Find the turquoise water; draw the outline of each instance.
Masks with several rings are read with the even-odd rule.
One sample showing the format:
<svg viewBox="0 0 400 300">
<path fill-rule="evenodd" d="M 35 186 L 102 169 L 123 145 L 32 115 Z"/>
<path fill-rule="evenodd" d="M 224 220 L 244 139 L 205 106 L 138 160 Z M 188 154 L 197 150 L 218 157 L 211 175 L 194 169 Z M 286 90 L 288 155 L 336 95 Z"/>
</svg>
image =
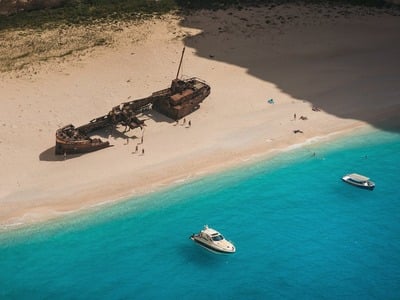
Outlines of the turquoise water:
<svg viewBox="0 0 400 300">
<path fill-rule="evenodd" d="M 179 297 L 183 299 L 400 299 L 400 193 L 399 189 L 400 167 L 400 134 L 374 131 L 316 145 L 310 145 L 285 153 L 272 159 L 211 176 L 157 193 L 115 205 L 89 214 L 76 216 L 48 224 L 0 233 L 0 299 L 175 299 Z M 238 252 L 232 255 L 220 255 L 212 253 L 194 244 L 188 237 L 202 228 L 205 223 L 214 227 L 235 243 Z M 361 190 L 341 182 L 340 177 L 347 172 L 358 172 L 369 176 L 378 184 L 374 191 Z"/>
</svg>

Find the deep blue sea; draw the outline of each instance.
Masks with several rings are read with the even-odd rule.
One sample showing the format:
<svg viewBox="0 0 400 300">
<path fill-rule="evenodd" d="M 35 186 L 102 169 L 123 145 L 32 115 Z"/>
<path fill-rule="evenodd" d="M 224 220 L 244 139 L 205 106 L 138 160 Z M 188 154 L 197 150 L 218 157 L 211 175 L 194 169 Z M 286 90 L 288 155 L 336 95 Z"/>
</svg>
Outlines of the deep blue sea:
<svg viewBox="0 0 400 300">
<path fill-rule="evenodd" d="M 82 213 L 53 222 L 0 233 L 0 299 L 400 299 L 400 134 L 372 130 L 355 132 L 352 136 L 297 148 L 261 162 L 256 162 L 144 196 L 86 213 Z M 188 237 L 206 224 L 220 231 L 237 246 L 237 252 L 231 256 L 212 253 L 193 243 Z M 374 191 L 363 190 L 341 182 L 341 176 L 352 171 L 371 177 L 377 183 Z"/>
</svg>

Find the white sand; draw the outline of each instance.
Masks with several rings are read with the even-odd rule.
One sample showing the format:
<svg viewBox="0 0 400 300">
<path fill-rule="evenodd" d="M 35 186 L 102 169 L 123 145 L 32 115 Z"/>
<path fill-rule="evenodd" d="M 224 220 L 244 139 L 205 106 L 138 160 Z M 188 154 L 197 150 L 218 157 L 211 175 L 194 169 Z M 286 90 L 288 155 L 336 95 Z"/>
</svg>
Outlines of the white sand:
<svg viewBox="0 0 400 300">
<path fill-rule="evenodd" d="M 369 9 L 351 9 L 351 14 L 341 13 L 342 9 L 286 5 L 273 9 L 261 8 L 239 11 L 200 12 L 183 20 L 173 16 L 147 22 L 137 27 L 128 27 L 120 37 L 116 47 L 99 49 L 63 62 L 54 60 L 36 66 L 20 77 L 14 72 L 2 74 L 0 85 L 1 104 L 0 119 L 0 225 L 24 224 L 51 219 L 65 213 L 151 191 L 163 186 L 219 170 L 257 157 L 261 157 L 314 138 L 369 125 L 387 129 L 382 121 L 389 119 L 400 121 L 400 18 Z M 70 123 L 79 126 L 94 118 L 108 113 L 112 107 L 122 102 L 147 96 L 153 92 L 168 87 L 176 73 L 183 45 L 187 46 L 183 63 L 182 75 L 200 77 L 211 85 L 211 93 L 198 110 L 186 118 L 192 122 L 190 129 L 180 125 L 174 126 L 174 122 L 156 113 L 145 117 L 147 126 L 144 132 L 144 144 L 139 146 L 139 153 L 144 147 L 145 155 L 133 154 L 142 134 L 139 128 L 127 133 L 131 138 L 128 145 L 121 128 L 102 138 L 108 139 L 114 147 L 83 155 L 70 157 L 65 161 L 60 156 L 54 156 L 55 130 Z M 267 24 L 267 20 L 280 21 L 282 16 L 285 23 L 278 25 Z M 316 113 L 311 109 L 314 104 L 323 110 Z M 294 129 L 301 129 L 304 134 L 293 134 Z M 267 100 L 272 98 L 276 104 L 268 104 Z M 298 120 L 303 114 L 308 120 Z"/>
</svg>

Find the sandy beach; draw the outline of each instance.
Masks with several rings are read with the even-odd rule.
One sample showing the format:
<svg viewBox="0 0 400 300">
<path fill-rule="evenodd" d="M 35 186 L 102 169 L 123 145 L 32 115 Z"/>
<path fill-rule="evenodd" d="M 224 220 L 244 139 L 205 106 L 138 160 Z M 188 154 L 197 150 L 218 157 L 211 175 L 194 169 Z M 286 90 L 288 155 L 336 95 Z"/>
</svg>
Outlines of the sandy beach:
<svg viewBox="0 0 400 300">
<path fill-rule="evenodd" d="M 2 228 L 52 219 L 61 215 L 113 201 L 118 201 L 271 155 L 295 145 L 337 136 L 363 126 L 370 126 L 385 130 L 398 130 L 400 125 L 400 16 L 385 10 L 351 7 L 303 6 L 287 5 L 218 11 L 201 11 L 191 15 L 167 15 L 127 26 L 113 36 L 114 44 L 32 64 L 20 70 L 1 73 L 0 148 L 1 181 L 0 186 L 0 224 Z M 149 96 L 152 92 L 167 88 L 176 74 L 182 48 L 186 47 L 181 76 L 202 78 L 211 86 L 211 93 L 196 111 L 179 124 L 153 111 L 139 117 L 145 120 L 146 126 L 123 133 L 123 127 L 101 132 L 101 138 L 109 140 L 113 147 L 87 154 L 63 157 L 54 155 L 55 131 L 66 124 L 82 125 L 94 118 L 108 113 L 112 107 L 120 103 Z"/>
</svg>

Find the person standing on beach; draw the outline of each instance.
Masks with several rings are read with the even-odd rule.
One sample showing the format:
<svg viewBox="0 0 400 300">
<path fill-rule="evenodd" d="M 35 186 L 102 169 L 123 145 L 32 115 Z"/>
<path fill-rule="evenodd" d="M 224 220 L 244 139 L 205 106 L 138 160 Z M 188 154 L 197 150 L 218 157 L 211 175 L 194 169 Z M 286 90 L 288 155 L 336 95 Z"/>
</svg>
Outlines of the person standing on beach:
<svg viewBox="0 0 400 300">
<path fill-rule="evenodd" d="M 294 115 L 294 120 L 296 120 L 296 116 L 297 117 L 295 112 Z"/>
</svg>

